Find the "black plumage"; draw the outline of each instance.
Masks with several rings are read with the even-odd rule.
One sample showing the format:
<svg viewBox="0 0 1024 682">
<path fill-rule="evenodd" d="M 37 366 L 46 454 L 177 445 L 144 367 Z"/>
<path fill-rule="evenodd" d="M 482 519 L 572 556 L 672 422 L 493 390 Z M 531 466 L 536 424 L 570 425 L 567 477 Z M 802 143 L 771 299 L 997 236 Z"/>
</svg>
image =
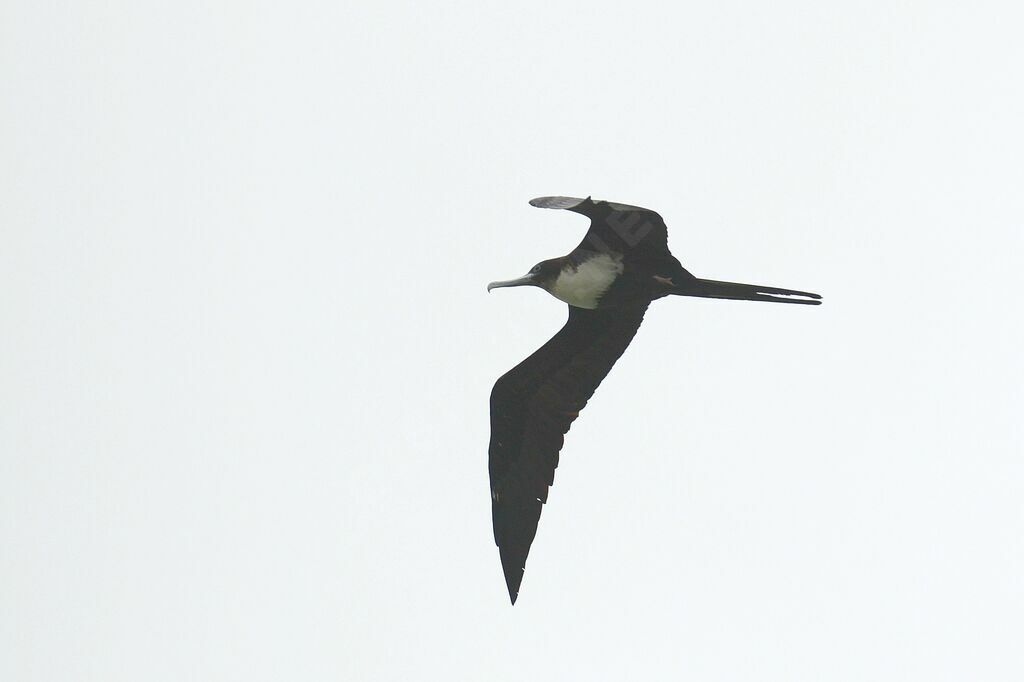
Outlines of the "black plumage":
<svg viewBox="0 0 1024 682">
<path fill-rule="evenodd" d="M 489 458 L 494 533 L 512 603 L 516 600 L 528 552 L 535 535 L 543 504 L 547 499 L 565 433 L 636 334 L 648 305 L 640 304 L 613 310 L 587 310 L 570 306 L 568 320 L 562 329 L 542 347 L 498 380 L 491 393 L 491 435 Z"/>
<path fill-rule="evenodd" d="M 590 217 L 591 226 L 580 245 L 566 256 L 541 262 L 522 278 L 489 284 L 488 289 L 506 286 L 537 286 L 570 303 L 567 324 L 538 350 L 501 377 L 494 385 L 490 399 L 491 433 L 489 456 L 493 528 L 510 597 L 515 604 L 529 553 L 567 431 L 635 335 L 651 302 L 668 295 L 678 295 L 809 304 L 820 304 L 820 295 L 800 291 L 700 279 L 690 274 L 668 250 L 666 224 L 655 211 L 617 203 L 562 197 L 543 197 L 529 202 L 536 207 L 566 209 Z"/>
</svg>

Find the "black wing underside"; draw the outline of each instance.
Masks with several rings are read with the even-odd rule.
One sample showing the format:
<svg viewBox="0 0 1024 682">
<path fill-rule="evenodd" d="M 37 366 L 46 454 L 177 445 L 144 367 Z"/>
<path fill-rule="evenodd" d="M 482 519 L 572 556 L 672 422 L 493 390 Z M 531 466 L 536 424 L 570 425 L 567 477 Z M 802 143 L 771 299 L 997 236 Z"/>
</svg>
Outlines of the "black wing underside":
<svg viewBox="0 0 1024 682">
<path fill-rule="evenodd" d="M 590 251 L 622 254 L 627 257 L 658 258 L 669 254 L 667 243 L 667 228 L 660 215 L 649 209 L 606 201 L 568 197 L 540 197 L 529 201 L 534 207 L 568 210 L 591 218 L 591 226 L 578 248 Z"/>
<path fill-rule="evenodd" d="M 543 346 L 497 381 L 491 393 L 491 436 L 489 455 L 493 528 L 511 601 L 516 601 L 530 547 L 535 536 L 542 506 L 546 501 L 566 432 L 632 339 L 641 323 L 648 304 L 604 310 L 585 310 L 570 306 L 568 320 L 564 327 Z"/>
</svg>

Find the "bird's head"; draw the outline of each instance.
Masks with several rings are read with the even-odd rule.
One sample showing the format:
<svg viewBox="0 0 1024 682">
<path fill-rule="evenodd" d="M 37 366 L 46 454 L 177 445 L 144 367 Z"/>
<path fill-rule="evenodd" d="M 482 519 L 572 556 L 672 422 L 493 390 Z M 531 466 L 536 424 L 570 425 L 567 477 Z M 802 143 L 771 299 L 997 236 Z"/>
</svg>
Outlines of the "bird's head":
<svg viewBox="0 0 1024 682">
<path fill-rule="evenodd" d="M 537 264 L 524 276 L 516 279 L 492 282 L 487 285 L 488 292 L 495 288 L 525 286 L 535 286 L 549 290 L 561 271 L 563 258 L 542 261 Z"/>
</svg>

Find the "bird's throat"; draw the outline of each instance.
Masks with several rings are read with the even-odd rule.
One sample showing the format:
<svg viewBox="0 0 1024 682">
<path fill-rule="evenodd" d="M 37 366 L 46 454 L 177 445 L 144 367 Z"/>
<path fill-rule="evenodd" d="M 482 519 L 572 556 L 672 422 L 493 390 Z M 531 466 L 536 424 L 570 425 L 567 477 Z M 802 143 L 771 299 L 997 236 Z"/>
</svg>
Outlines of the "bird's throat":
<svg viewBox="0 0 1024 682">
<path fill-rule="evenodd" d="M 623 271 L 622 258 L 604 253 L 598 253 L 588 259 L 576 264 L 567 262 L 557 277 L 550 286 L 549 291 L 553 296 L 573 306 L 588 309 L 596 309 L 601 298 Z"/>
</svg>

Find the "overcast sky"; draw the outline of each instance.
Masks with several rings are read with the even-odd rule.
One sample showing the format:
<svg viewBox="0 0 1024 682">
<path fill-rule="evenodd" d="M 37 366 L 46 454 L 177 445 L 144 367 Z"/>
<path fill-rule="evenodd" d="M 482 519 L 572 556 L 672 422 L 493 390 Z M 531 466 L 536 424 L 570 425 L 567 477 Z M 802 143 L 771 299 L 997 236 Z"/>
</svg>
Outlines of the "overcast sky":
<svg viewBox="0 0 1024 682">
<path fill-rule="evenodd" d="M 1024 50 L 1019 3 L 863 2 L 568 3 L 564 2 L 5 2 L 0 9 L 0 679 L 15 681 L 348 680 L 1024 680 L 1024 495 L 1022 261 L 1024 254 Z M 665 216 L 672 252 L 697 276 L 819 291 L 821 308 L 673 298 L 654 303 L 636 338 L 568 435 L 516 607 L 510 607 L 490 526 L 487 396 L 495 379 L 547 340 L 564 322 L 566 306 L 536 289 L 485 290 L 577 245 L 588 224 L 580 215 L 530 208 L 532 196 L 581 195 L 650 207 Z"/>
</svg>

